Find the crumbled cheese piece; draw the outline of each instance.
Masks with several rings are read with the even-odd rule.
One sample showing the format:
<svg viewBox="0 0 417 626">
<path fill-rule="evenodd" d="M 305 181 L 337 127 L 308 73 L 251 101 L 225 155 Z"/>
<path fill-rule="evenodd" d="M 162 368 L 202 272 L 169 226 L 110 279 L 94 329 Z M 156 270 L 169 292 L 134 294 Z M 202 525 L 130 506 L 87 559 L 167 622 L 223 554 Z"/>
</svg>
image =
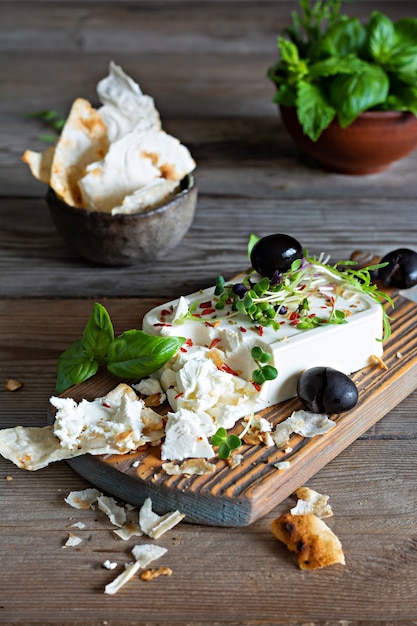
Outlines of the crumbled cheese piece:
<svg viewBox="0 0 417 626">
<path fill-rule="evenodd" d="M 103 567 L 107 569 L 112 570 L 116 568 L 117 566 L 117 562 L 112 562 L 109 560 L 107 560 L 103 562 Z"/>
<path fill-rule="evenodd" d="M 233 469 L 240 465 L 242 463 L 243 459 L 243 455 L 238 453 L 233 453 L 228 457 L 227 462 L 230 468 Z"/>
<path fill-rule="evenodd" d="M 161 393 L 163 391 L 159 380 L 155 378 L 150 377 L 143 379 L 138 383 L 131 386 L 140 393 L 144 395 L 149 396 Z"/>
<path fill-rule="evenodd" d="M 168 413 L 166 427 L 166 436 L 161 449 L 161 456 L 162 460 L 182 460 L 186 458 L 210 458 L 214 456 L 214 451 L 207 437 L 207 415 L 203 413 L 198 413 L 189 410 L 181 409 L 174 413 Z"/>
</svg>

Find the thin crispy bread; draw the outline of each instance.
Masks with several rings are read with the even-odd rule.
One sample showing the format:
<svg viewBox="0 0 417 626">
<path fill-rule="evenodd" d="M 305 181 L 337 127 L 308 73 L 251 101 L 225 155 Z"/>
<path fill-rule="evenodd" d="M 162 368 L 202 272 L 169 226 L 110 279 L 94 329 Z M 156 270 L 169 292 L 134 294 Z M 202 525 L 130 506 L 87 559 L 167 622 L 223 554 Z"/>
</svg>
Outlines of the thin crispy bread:
<svg viewBox="0 0 417 626">
<path fill-rule="evenodd" d="M 83 175 L 88 164 L 102 159 L 106 153 L 109 145 L 106 127 L 99 113 L 91 106 L 89 102 L 81 98 L 77 98 L 74 102 L 67 120 L 56 146 L 52 163 L 50 185 L 64 202 L 71 206 L 82 207 L 82 201 L 78 182 Z"/>
<path fill-rule="evenodd" d="M 287 546 L 289 550 L 297 554 L 299 567 L 311 570 L 329 566 L 337 563 L 346 564 L 341 543 L 336 536 L 323 520 L 313 514 L 297 515 L 287 513 L 272 521 L 271 530 L 274 535 Z"/>
</svg>

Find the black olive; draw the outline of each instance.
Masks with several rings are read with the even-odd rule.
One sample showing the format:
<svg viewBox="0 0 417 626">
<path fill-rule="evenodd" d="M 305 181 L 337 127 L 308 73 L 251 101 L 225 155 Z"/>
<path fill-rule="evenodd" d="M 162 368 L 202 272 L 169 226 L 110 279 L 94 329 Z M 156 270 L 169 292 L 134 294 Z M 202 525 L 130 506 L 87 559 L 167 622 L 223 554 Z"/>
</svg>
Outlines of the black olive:
<svg viewBox="0 0 417 626">
<path fill-rule="evenodd" d="M 387 262 L 388 265 L 378 270 L 377 277 L 385 287 L 393 287 L 401 289 L 407 289 L 417 284 L 417 252 L 406 248 L 401 248 L 390 252 L 381 259 L 381 263 Z"/>
<path fill-rule="evenodd" d="M 290 269 L 292 262 L 298 259 L 302 259 L 302 246 L 296 239 L 288 235 L 282 234 L 273 234 L 262 238 L 257 241 L 251 251 L 250 259 L 253 269 L 260 274 L 269 278 L 272 278 L 276 272 L 284 272 Z"/>
<path fill-rule="evenodd" d="M 358 391 L 356 386 L 352 380 L 344 373 L 329 367 L 322 366 L 309 369 L 302 373 L 298 380 L 297 391 L 298 397 L 306 410 L 316 413 L 338 413 L 352 409 L 357 404 L 358 398 Z"/>
</svg>

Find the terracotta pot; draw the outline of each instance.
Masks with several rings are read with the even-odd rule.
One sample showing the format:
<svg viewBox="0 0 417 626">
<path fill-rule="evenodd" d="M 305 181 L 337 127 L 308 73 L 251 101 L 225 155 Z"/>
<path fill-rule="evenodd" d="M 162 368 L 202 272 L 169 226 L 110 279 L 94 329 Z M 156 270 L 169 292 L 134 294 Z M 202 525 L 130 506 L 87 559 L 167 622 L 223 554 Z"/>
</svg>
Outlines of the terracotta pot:
<svg viewBox="0 0 417 626">
<path fill-rule="evenodd" d="M 177 246 L 191 225 L 194 217 L 197 200 L 197 188 L 193 176 L 187 175 L 181 183 L 181 191 L 163 205 L 141 213 L 112 215 L 108 213 L 87 210 L 70 206 L 58 198 L 53 190 L 49 188 L 46 198 L 51 215 L 59 233 L 70 248 L 84 258 L 99 264 L 114 266 L 124 266 L 153 261 L 163 258 L 170 250 Z"/>
<path fill-rule="evenodd" d="M 295 108 L 280 106 L 282 120 L 289 133 L 299 147 L 307 154 L 315 159 L 328 170 L 345 174 L 358 175 L 365 175 L 382 171 L 388 168 L 392 163 L 401 159 L 417 147 L 417 117 L 410 112 L 373 111 L 362 113 L 348 128 L 341 128 L 337 121 L 333 121 L 315 143 L 305 134 L 298 120 Z"/>
</svg>

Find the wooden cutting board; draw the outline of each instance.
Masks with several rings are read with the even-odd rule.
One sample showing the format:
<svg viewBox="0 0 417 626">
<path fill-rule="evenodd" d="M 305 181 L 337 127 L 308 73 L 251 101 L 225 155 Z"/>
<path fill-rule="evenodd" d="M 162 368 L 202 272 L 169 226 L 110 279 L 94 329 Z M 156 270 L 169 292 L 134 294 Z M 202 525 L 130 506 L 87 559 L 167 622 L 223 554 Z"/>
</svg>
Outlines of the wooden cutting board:
<svg viewBox="0 0 417 626">
<path fill-rule="evenodd" d="M 392 335 L 384 346 L 384 362 L 386 369 L 377 363 L 363 369 L 352 377 L 359 390 L 359 402 L 353 410 L 333 417 L 337 425 L 326 434 L 309 439 L 293 434 L 290 444 L 292 451 L 287 454 L 273 446 L 244 445 L 240 450 L 243 454 L 243 462 L 234 469 L 217 457 L 210 461 L 216 465 L 215 473 L 199 476 L 169 476 L 162 470 L 159 446 L 127 455 L 81 456 L 68 461 L 75 471 L 99 489 L 134 505 L 141 505 L 146 497 L 151 497 L 154 510 L 160 514 L 179 509 L 189 522 L 221 526 L 245 526 L 262 517 L 302 485 L 413 391 L 417 386 L 417 304 L 398 295 L 393 298 L 395 306 L 393 311 L 388 311 L 392 318 Z M 61 395 L 73 397 L 77 402 L 83 398 L 90 400 L 105 395 L 121 381 L 102 369 L 94 378 L 73 387 Z M 261 415 L 274 425 L 286 418 L 294 411 L 303 407 L 296 398 L 261 411 Z M 280 471 L 273 465 L 279 461 L 290 461 L 290 468 Z"/>
</svg>

